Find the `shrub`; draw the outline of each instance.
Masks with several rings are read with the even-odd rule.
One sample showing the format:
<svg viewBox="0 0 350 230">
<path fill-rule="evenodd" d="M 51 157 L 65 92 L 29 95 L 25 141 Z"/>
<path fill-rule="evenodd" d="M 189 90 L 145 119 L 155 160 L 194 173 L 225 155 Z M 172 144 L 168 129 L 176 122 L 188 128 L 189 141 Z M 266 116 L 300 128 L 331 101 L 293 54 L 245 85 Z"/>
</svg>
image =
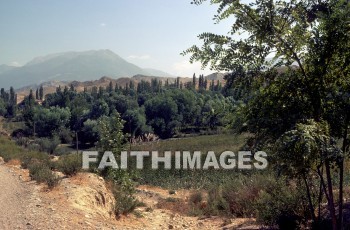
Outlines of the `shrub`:
<svg viewBox="0 0 350 230">
<path fill-rule="evenodd" d="M 268 181 L 267 176 L 248 176 L 246 177 L 242 177 L 238 180 L 230 184 L 226 184 L 223 189 L 222 194 L 223 198 L 228 205 L 228 211 L 232 214 L 237 217 L 249 217 L 255 215 L 254 202 L 258 199 L 260 191 L 268 188 L 270 181 Z"/>
<path fill-rule="evenodd" d="M 303 201 L 303 195 L 295 189 L 290 186 L 284 186 L 280 184 L 276 184 L 276 188 L 267 192 L 263 190 L 259 195 L 259 197 L 255 205 L 257 212 L 257 220 L 263 224 L 272 225 L 278 225 L 280 229 L 298 229 L 299 226 L 302 219 L 303 213 L 302 205 Z M 303 203 L 307 203 L 305 199 Z"/>
<path fill-rule="evenodd" d="M 203 196 L 201 192 L 199 191 L 195 191 L 197 192 L 194 192 L 190 195 L 189 200 L 192 203 L 197 205 L 198 204 L 203 201 Z"/>
<path fill-rule="evenodd" d="M 167 202 L 171 202 L 174 203 L 179 201 L 179 199 L 178 198 L 168 197 L 164 200 Z"/>
<path fill-rule="evenodd" d="M 14 142 L 10 141 L 7 137 L 1 136 L 0 139 L 0 157 L 2 157 L 3 158 L 5 162 L 7 162 L 12 159 L 19 159 L 20 155 L 19 153 L 24 150 L 21 147 L 17 146 Z"/>
<path fill-rule="evenodd" d="M 26 137 L 30 135 L 30 132 L 29 134 L 28 130 L 23 129 L 19 128 L 20 129 L 15 129 L 11 134 L 11 136 L 15 138 Z"/>
<path fill-rule="evenodd" d="M 116 198 L 115 211 L 116 216 L 125 215 L 132 212 L 137 206 L 137 200 L 132 196 L 130 196 L 126 194 L 119 190 L 118 191 L 118 192 L 114 194 Z"/>
<path fill-rule="evenodd" d="M 58 156 L 67 155 L 73 153 L 73 149 L 67 146 L 59 146 L 59 147 L 55 149 L 54 154 L 54 155 Z M 74 152 L 76 152 L 75 150 Z"/>
<path fill-rule="evenodd" d="M 115 203 L 114 210 L 115 216 L 118 217 L 121 215 L 125 215 L 135 210 L 139 203 L 137 199 L 133 196 L 133 193 L 129 193 L 123 186 L 119 185 L 114 182 L 110 182 L 112 192 L 115 199 Z"/>
<path fill-rule="evenodd" d="M 16 139 L 16 144 L 20 146 L 27 147 L 30 143 L 30 139 L 26 137 L 20 137 Z"/>
<path fill-rule="evenodd" d="M 132 179 L 134 175 L 127 171 L 118 169 L 109 169 L 107 173 L 107 178 L 110 182 L 111 186 L 111 189 L 116 201 L 114 210 L 117 217 L 121 215 L 125 215 L 131 212 L 138 206 L 139 202 L 134 196 L 135 192 L 135 185 Z"/>
<path fill-rule="evenodd" d="M 70 154 L 68 155 L 64 155 L 59 158 L 58 165 L 58 169 L 66 175 L 68 176 L 72 176 L 76 174 L 81 170 L 82 164 L 82 158 L 81 154 Z"/>
<path fill-rule="evenodd" d="M 33 142 L 31 142 L 25 147 L 29 150 L 34 151 L 40 151 L 41 148 L 40 147 L 37 143 Z"/>
<path fill-rule="evenodd" d="M 31 178 L 39 183 L 46 183 L 47 185 L 50 189 L 54 187 L 58 184 L 59 180 L 57 176 L 55 175 L 54 174 L 48 166 L 40 162 L 32 162 L 32 163 L 28 165 L 29 173 Z"/>
<path fill-rule="evenodd" d="M 62 128 L 59 129 L 58 134 L 59 138 L 63 144 L 64 143 L 68 144 L 72 143 L 73 139 L 73 135 L 72 131 L 71 131 L 67 128 L 62 127 Z"/>
<path fill-rule="evenodd" d="M 214 215 L 223 214 L 227 214 L 229 211 L 229 205 L 225 199 L 223 197 L 223 192 L 221 187 L 216 187 L 218 188 L 213 188 L 208 191 L 208 197 L 207 206 L 204 210 L 204 213 L 208 215 Z"/>
<path fill-rule="evenodd" d="M 22 153 L 19 158 L 21 161 L 21 165 L 24 169 L 28 168 L 31 163 L 34 162 L 41 162 L 41 163 L 46 165 L 50 165 L 50 160 L 49 156 L 45 153 L 34 151 L 29 151 L 31 152 Z"/>
<path fill-rule="evenodd" d="M 50 138 L 42 138 L 38 139 L 37 143 L 38 143 L 40 147 L 40 151 L 46 152 L 50 154 L 53 154 L 54 151 L 60 143 L 60 139 L 57 136 L 53 136 L 55 137 L 48 139 Z"/>
</svg>

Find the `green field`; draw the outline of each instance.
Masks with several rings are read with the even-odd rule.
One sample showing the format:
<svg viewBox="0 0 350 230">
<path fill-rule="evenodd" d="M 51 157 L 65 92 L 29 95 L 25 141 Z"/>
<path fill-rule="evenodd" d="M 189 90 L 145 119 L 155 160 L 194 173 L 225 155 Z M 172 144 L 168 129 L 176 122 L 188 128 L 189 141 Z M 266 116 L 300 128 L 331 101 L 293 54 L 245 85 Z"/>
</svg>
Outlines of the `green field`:
<svg viewBox="0 0 350 230">
<path fill-rule="evenodd" d="M 205 153 L 209 151 L 214 151 L 215 153 L 219 153 L 230 150 L 236 153 L 240 150 L 244 150 L 242 148 L 246 141 L 249 136 L 248 134 L 237 135 L 231 134 L 220 134 L 218 135 L 207 135 L 184 138 L 162 140 L 155 142 L 145 143 L 133 145 L 131 146 L 131 150 L 140 151 L 152 151 L 152 150 L 161 152 L 168 151 L 192 151 L 201 151 Z"/>
<path fill-rule="evenodd" d="M 164 169 L 161 164 L 158 170 L 151 169 L 151 158 L 145 158 L 145 168 L 141 170 L 137 170 L 138 178 L 139 183 L 159 186 L 171 189 L 177 189 L 181 188 L 192 189 L 208 189 L 239 180 L 239 178 L 245 175 L 254 173 L 257 171 L 251 170 L 241 171 L 237 169 L 228 170 L 222 169 L 214 169 L 204 170 L 200 169 L 196 170 L 173 169 Z M 217 155 L 225 151 L 232 151 L 236 154 L 241 150 L 245 150 L 244 147 L 249 134 L 234 135 L 226 134 L 221 134 L 219 135 L 209 135 L 165 140 L 161 140 L 157 142 L 145 143 L 131 146 L 131 150 L 138 151 L 157 151 L 161 154 L 165 151 L 189 151 L 193 154 L 193 151 L 201 151 L 205 156 L 208 151 L 214 151 Z M 263 174 L 266 172 L 259 171 L 258 174 Z M 174 158 L 172 164 L 174 166 Z"/>
</svg>

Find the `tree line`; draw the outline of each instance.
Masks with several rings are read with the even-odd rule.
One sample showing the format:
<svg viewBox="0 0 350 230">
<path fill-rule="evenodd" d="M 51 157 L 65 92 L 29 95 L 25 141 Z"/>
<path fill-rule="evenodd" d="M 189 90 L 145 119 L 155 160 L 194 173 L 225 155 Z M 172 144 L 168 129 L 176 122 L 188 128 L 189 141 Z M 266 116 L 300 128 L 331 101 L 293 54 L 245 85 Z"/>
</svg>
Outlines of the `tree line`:
<svg viewBox="0 0 350 230">
<path fill-rule="evenodd" d="M 99 140 L 97 127 L 100 120 L 118 113 L 125 122 L 123 132 L 128 133 L 130 137 L 142 136 L 148 133 L 153 133 L 161 138 L 168 138 L 173 137 L 183 132 L 197 132 L 217 129 L 224 126 L 225 112 L 233 107 L 233 97 L 225 97 L 222 93 L 221 83 L 212 81 L 211 89 L 204 86 L 204 76 L 200 75 L 198 85 L 194 74 L 192 83 L 183 87 L 179 77 L 172 84 L 167 80 L 164 85 L 160 79 L 153 79 L 149 81 L 142 80 L 136 84 L 132 80 L 123 86 L 111 82 L 105 87 L 98 87 L 84 88 L 83 92 L 78 92 L 73 85 L 63 87 L 58 86 L 54 93 L 44 95 L 44 90 L 42 86 L 34 91 L 30 89 L 29 93 L 19 105 L 14 104 L 19 113 L 12 115 L 16 120 L 25 122 L 26 129 L 21 131 L 21 135 L 43 138 L 59 137 L 62 143 L 73 143 L 73 141 L 93 145 Z M 9 98 L 16 98 L 11 87 Z M 5 98 L 8 93 L 4 92 Z"/>
</svg>

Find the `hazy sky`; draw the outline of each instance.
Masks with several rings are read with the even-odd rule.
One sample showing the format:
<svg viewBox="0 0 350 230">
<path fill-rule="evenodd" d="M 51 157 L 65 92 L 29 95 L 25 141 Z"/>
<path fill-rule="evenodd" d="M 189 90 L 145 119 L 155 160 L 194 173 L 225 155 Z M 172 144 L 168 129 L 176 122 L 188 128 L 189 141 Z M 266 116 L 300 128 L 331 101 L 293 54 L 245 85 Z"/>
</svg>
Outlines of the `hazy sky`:
<svg viewBox="0 0 350 230">
<path fill-rule="evenodd" d="M 181 57 L 180 52 L 194 44 L 201 44 L 196 36 L 203 32 L 211 32 L 226 34 L 230 26 L 229 20 L 216 25 L 212 19 L 216 11 L 217 6 L 211 5 L 207 2 L 200 6 L 190 4 L 191 0 L 56 0 L 52 1 L 42 0 L 9 0 L 0 2 L 0 64 L 23 65 L 35 57 L 58 52 L 95 50 L 100 49 L 109 49 L 116 53 L 130 62 L 143 67 L 153 68 L 165 71 L 174 75 L 184 75 L 191 76 L 193 72 L 206 74 L 210 72 L 200 70 L 200 64 L 191 65 L 188 61 L 190 56 Z"/>
</svg>

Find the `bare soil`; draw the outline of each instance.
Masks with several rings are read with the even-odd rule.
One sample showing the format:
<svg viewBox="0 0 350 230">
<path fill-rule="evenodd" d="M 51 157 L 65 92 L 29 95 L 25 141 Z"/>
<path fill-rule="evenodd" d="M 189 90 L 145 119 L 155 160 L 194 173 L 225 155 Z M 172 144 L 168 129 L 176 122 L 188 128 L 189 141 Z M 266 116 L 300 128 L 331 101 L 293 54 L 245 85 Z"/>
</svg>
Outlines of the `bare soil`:
<svg viewBox="0 0 350 230">
<path fill-rule="evenodd" d="M 81 173 L 71 178 L 63 178 L 57 187 L 50 191 L 43 185 L 37 184 L 29 178 L 27 170 L 21 169 L 18 162 L 13 161 L 6 164 L 0 163 L 0 229 L 4 230 L 9 229 L 126 229 L 237 229 L 258 229 L 254 224 L 255 219 L 245 219 L 241 218 L 231 219 L 220 217 L 211 217 L 205 218 L 188 216 L 188 198 L 191 192 L 187 190 L 180 190 L 173 194 L 164 189 L 150 186 L 138 186 L 137 191 L 137 198 L 146 205 L 137 208 L 135 213 L 116 219 L 113 213 L 113 205 L 114 199 L 108 190 L 103 179 L 94 174 L 88 173 Z M 163 202 L 169 197 L 175 199 L 177 202 Z"/>
</svg>

